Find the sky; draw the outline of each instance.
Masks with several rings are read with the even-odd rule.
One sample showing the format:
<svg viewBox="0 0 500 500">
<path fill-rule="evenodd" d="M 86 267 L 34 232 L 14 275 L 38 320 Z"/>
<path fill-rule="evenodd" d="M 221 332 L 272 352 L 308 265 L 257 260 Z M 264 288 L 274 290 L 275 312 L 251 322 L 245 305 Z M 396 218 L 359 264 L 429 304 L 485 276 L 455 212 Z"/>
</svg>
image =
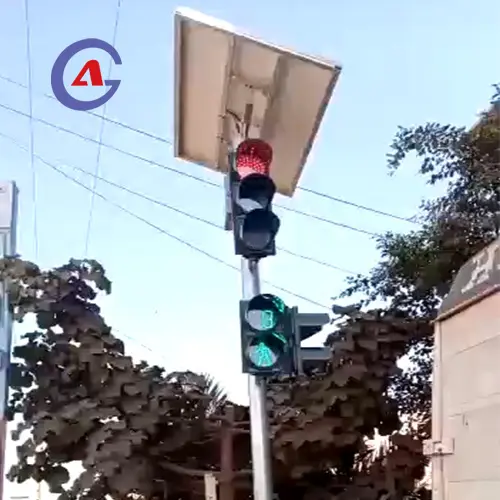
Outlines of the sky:
<svg viewBox="0 0 500 500">
<path fill-rule="evenodd" d="M 496 67 L 500 50 L 500 4 L 492 0 L 456 0 L 401 2 L 394 0 L 339 2 L 289 0 L 233 2 L 226 0 L 185 1 L 182 5 L 169 0 L 122 0 L 118 9 L 118 0 L 28 0 L 28 24 L 23 0 L 0 0 L 0 104 L 28 114 L 30 109 L 28 85 L 31 78 L 33 116 L 98 141 L 102 120 L 86 113 L 70 110 L 43 94 L 51 94 L 50 76 L 53 63 L 63 48 L 80 39 L 95 37 L 113 43 L 114 26 L 118 15 L 115 45 L 124 64 L 112 67 L 111 76 L 123 82 L 114 97 L 96 113 L 163 139 L 155 139 L 106 122 L 101 141 L 130 154 L 125 154 L 65 132 L 27 118 L 0 107 L 0 133 L 11 138 L 0 137 L 0 179 L 16 181 L 20 191 L 18 253 L 45 268 L 65 264 L 69 258 L 93 257 L 104 265 L 113 284 L 113 294 L 100 300 L 105 318 L 135 358 L 160 364 L 170 371 L 188 369 L 212 374 L 238 403 L 246 403 L 246 379 L 241 373 L 237 306 L 241 291 L 239 274 L 96 197 L 92 209 L 90 192 L 37 160 L 32 165 L 27 149 L 32 129 L 34 152 L 92 190 L 93 180 L 75 169 L 85 169 L 109 180 L 145 194 L 191 214 L 223 225 L 223 191 L 132 157 L 137 156 L 222 185 L 221 175 L 175 159 L 170 142 L 173 137 L 173 12 L 183 5 L 228 22 L 259 38 L 305 53 L 341 62 L 343 70 L 300 181 L 301 186 L 404 217 L 414 215 L 422 198 L 433 194 L 416 173 L 416 162 L 410 159 L 396 176 L 388 176 L 385 156 L 398 126 L 410 126 L 432 121 L 467 126 L 473 124 L 493 93 L 491 85 L 500 80 Z M 308 217 L 276 208 L 282 224 L 276 241 L 281 247 L 356 273 L 367 273 L 379 258 L 371 237 Z M 279 295 L 290 306 L 298 306 L 302 312 L 328 312 L 331 299 L 344 288 L 347 274 L 282 252 L 262 264 L 262 278 L 311 300 L 306 301 L 265 284 L 262 290 Z M 95 191 L 174 236 L 237 267 L 231 235 L 97 181 Z M 277 203 L 374 233 L 412 230 L 412 225 L 297 190 L 292 200 L 278 196 Z M 74 78 L 85 61 L 94 56 L 107 73 L 109 57 L 91 49 L 72 59 L 65 73 L 66 82 Z M 78 96 L 87 100 L 97 96 L 93 89 L 78 89 Z M 22 486 L 8 488 L 6 495 L 21 495 Z M 29 29 L 30 58 L 27 54 L 27 25 Z M 321 337 L 310 341 L 319 345 Z"/>
</svg>

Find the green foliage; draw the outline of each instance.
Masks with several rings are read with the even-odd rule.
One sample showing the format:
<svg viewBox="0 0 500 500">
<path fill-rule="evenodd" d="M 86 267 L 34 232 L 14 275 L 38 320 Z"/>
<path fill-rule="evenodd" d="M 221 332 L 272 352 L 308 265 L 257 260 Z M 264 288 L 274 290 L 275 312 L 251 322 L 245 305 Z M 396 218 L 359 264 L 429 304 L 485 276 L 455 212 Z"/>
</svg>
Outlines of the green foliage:
<svg viewBox="0 0 500 500">
<path fill-rule="evenodd" d="M 220 433 L 226 418 L 227 397 L 210 376 L 186 372 L 165 374 L 164 369 L 141 362 L 136 364 L 125 352 L 123 344 L 106 324 L 94 300 L 99 289 L 109 292 L 110 285 L 101 266 L 93 261 L 72 261 L 67 265 L 45 273 L 32 263 L 13 258 L 0 261 L 0 278 L 7 282 L 14 316 L 21 322 L 28 312 L 37 317 L 38 330 L 24 335 L 24 344 L 14 347 L 16 362 L 12 364 L 10 374 L 11 397 L 9 411 L 11 419 L 18 415 L 23 418 L 12 438 L 20 441 L 17 464 L 9 471 L 9 479 L 22 483 L 30 478 L 48 483 L 52 492 L 59 494 L 61 499 L 102 499 L 107 495 L 120 499 L 133 492 L 145 497 L 165 498 L 166 492 L 176 498 L 188 500 L 199 498 L 203 491 L 200 479 L 204 471 L 220 471 Z M 364 313 L 354 310 L 340 324 L 328 343 L 332 349 L 332 358 L 326 373 L 304 380 L 297 380 L 272 386 L 270 393 L 276 484 L 277 491 L 291 500 L 314 494 L 321 495 L 362 489 L 375 497 L 386 480 L 381 468 L 370 467 L 366 457 L 373 455 L 364 439 L 377 429 L 389 433 L 400 428 L 397 404 L 387 390 L 397 372 L 396 362 L 409 340 L 423 334 L 420 329 L 428 327 L 383 311 Z M 235 467 L 242 475 L 238 499 L 248 498 L 251 484 L 245 478 L 250 465 L 250 447 L 248 431 L 248 410 L 236 406 L 234 443 Z M 66 466 L 75 460 L 83 463 L 83 473 L 70 485 Z M 405 478 L 400 489 L 414 480 Z"/>
<path fill-rule="evenodd" d="M 304 490 L 304 494 L 312 489 L 322 498 L 338 498 L 332 495 L 342 494 L 349 498 L 378 498 L 381 491 L 387 489 L 401 495 L 412 491 L 416 479 L 421 477 L 425 465 L 420 442 L 409 442 L 407 451 L 394 452 L 384 457 L 383 465 L 374 456 L 374 450 L 367 445 L 366 438 L 374 438 L 375 429 L 386 435 L 394 434 L 390 439 L 404 441 L 405 437 L 397 433 L 401 426 L 397 402 L 389 390 L 391 380 L 401 372 L 395 363 L 405 351 L 407 343 L 413 338 L 429 336 L 430 326 L 426 321 L 421 322 L 381 310 L 373 310 L 364 313 L 353 309 L 328 338 L 327 344 L 332 350 L 332 359 L 326 374 L 289 383 L 276 384 L 270 394 L 273 405 L 273 446 L 276 459 L 276 481 L 286 483 L 294 479 Z M 394 468 L 390 481 L 386 472 Z M 318 473 L 322 473 L 320 489 Z"/>
<path fill-rule="evenodd" d="M 393 173 L 400 168 L 408 155 L 415 154 L 420 161 L 419 173 L 431 184 L 445 183 L 445 194 L 437 199 L 423 202 L 417 219 L 420 224 L 420 228 L 406 234 L 388 233 L 378 238 L 377 243 L 382 259 L 368 276 L 351 278 L 343 296 L 348 297 L 360 293 L 364 295 L 362 305 L 367 308 L 374 300 L 382 300 L 388 305 L 386 310 L 403 314 L 415 323 L 430 322 L 436 317 L 440 303 L 449 290 L 454 278 L 461 267 L 473 256 L 494 240 L 499 235 L 500 211 L 500 88 L 497 84 L 491 107 L 471 130 L 433 123 L 411 128 L 400 128 L 392 144 L 388 165 Z M 423 440 L 430 435 L 432 356 L 433 343 L 432 330 L 424 331 L 408 340 L 405 352 L 411 364 L 410 369 L 394 376 L 390 391 L 397 402 L 400 413 L 411 419 L 415 439 Z"/>
<path fill-rule="evenodd" d="M 169 468 L 170 459 L 181 466 L 186 457 L 180 458 L 179 451 L 189 447 L 195 452 L 200 443 L 205 442 L 205 453 L 198 453 L 206 469 L 211 469 L 210 442 L 213 432 L 209 416 L 217 415 L 224 397 L 211 380 L 188 372 L 165 375 L 159 367 L 135 362 L 124 354 L 123 342 L 115 337 L 100 315 L 98 306 L 92 302 L 98 290 L 110 291 L 110 283 L 100 265 L 93 261 L 75 261 L 49 272 L 42 272 L 33 264 L 17 259 L 6 259 L 0 262 L 1 277 L 7 281 L 14 316 L 21 321 L 28 312 L 36 315 L 39 330 L 25 335 L 25 343 L 14 348 L 14 356 L 21 360 L 12 364 L 10 372 L 11 398 L 9 412 L 11 419 L 20 413 L 22 420 L 12 437 L 19 440 L 24 429 L 31 433 L 17 448 L 18 462 L 9 472 L 8 479 L 23 482 L 29 478 L 48 482 L 51 492 L 60 494 L 60 499 L 83 498 L 100 499 L 109 494 L 117 498 L 134 491 L 148 497 L 165 493 L 165 484 L 173 474 Z M 81 461 L 84 470 L 71 487 L 64 487 L 70 478 L 65 465 L 73 461 Z"/>
</svg>

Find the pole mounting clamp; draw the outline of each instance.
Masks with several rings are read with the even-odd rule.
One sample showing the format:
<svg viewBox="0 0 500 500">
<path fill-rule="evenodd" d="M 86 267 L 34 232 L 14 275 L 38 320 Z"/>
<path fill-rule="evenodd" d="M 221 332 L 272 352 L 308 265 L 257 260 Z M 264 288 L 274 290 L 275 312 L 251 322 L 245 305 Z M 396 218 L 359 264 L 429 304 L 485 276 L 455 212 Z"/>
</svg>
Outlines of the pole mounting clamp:
<svg viewBox="0 0 500 500">
<path fill-rule="evenodd" d="M 434 441 L 431 439 L 424 441 L 423 446 L 423 454 L 430 457 L 450 455 L 454 453 L 454 439 L 446 439 L 439 441 Z"/>
</svg>

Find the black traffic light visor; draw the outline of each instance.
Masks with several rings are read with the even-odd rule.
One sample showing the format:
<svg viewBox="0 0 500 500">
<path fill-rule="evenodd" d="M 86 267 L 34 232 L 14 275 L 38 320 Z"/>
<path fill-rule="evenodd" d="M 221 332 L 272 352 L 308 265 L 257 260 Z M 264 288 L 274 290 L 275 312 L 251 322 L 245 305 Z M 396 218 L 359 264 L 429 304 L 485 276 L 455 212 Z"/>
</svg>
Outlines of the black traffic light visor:
<svg viewBox="0 0 500 500">
<path fill-rule="evenodd" d="M 264 250 L 272 241 L 278 232 L 280 225 L 280 219 L 273 213 L 264 209 L 255 209 L 248 213 L 243 220 L 241 227 L 240 238 L 249 249 L 254 250 Z"/>
<path fill-rule="evenodd" d="M 254 173 L 243 178 L 240 182 L 238 193 L 239 200 L 252 200 L 258 203 L 263 208 L 267 208 L 271 202 L 276 192 L 276 187 L 274 181 L 269 176 L 262 174 Z"/>
<path fill-rule="evenodd" d="M 271 294 L 262 294 L 254 297 L 248 303 L 245 318 L 247 322 L 253 330 L 261 332 L 272 332 L 280 322 L 282 320 L 286 307 L 283 301 L 279 298 Z"/>
</svg>

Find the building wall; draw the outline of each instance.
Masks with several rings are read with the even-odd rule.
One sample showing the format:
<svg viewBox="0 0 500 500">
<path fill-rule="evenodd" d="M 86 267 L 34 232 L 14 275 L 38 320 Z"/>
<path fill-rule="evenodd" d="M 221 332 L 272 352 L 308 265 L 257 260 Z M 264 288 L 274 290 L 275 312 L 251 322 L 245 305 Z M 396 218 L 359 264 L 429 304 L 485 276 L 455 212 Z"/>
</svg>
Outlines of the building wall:
<svg viewBox="0 0 500 500">
<path fill-rule="evenodd" d="M 439 323 L 436 329 L 436 341 L 437 349 L 435 363 L 436 379 L 434 389 L 433 415 L 439 420 L 433 423 L 433 439 L 453 444 L 453 454 L 433 458 L 433 477 L 434 491 L 433 500 L 498 500 L 500 493 L 500 293 L 497 292 Z"/>
</svg>

